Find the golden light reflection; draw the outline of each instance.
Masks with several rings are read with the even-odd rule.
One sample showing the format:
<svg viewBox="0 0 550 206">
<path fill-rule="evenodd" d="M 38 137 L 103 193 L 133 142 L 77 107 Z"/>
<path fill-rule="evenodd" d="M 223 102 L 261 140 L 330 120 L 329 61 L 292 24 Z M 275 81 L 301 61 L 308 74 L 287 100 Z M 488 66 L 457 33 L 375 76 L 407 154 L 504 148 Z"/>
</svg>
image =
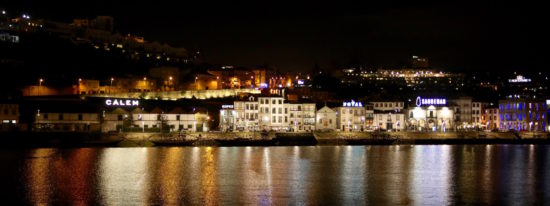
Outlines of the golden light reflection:
<svg viewBox="0 0 550 206">
<path fill-rule="evenodd" d="M 180 205 L 181 203 L 179 202 L 182 188 L 181 181 L 180 177 L 182 173 L 181 168 L 183 168 L 182 161 L 184 157 L 181 148 L 171 147 L 162 151 L 167 153 L 160 162 L 159 167 L 159 173 L 156 174 L 156 179 L 157 177 L 160 185 L 160 198 L 164 201 L 163 204 L 172 205 Z"/>
<path fill-rule="evenodd" d="M 213 150 L 216 150 L 211 147 L 206 147 L 202 156 L 201 160 L 201 188 L 202 194 L 205 198 L 203 204 L 210 205 L 217 204 L 218 194 L 217 174 L 216 165 L 215 155 L 213 154 Z"/>
<path fill-rule="evenodd" d="M 32 152 L 32 158 L 27 165 L 26 171 L 28 179 L 26 184 L 28 193 L 29 200 L 32 204 L 37 205 L 47 205 L 51 203 L 54 189 L 52 183 L 51 172 L 51 164 L 57 153 L 57 149 L 47 148 L 43 149 L 37 149 Z"/>
<path fill-rule="evenodd" d="M 132 202 L 136 203 L 137 202 L 146 203 L 149 198 L 150 191 L 148 182 L 151 177 L 149 174 L 148 166 L 149 164 L 147 156 L 148 152 L 152 149 L 120 148 L 108 148 L 103 149 L 99 160 L 99 184 L 98 188 L 103 201 L 102 205 L 123 205 Z"/>
</svg>

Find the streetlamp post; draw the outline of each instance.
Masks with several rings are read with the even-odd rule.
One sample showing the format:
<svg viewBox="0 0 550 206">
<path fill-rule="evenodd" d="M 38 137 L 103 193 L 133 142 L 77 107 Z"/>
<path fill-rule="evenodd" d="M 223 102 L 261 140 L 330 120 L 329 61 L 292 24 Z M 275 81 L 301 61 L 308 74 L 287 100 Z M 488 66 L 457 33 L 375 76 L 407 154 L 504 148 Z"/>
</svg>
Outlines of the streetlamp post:
<svg viewBox="0 0 550 206">
<path fill-rule="evenodd" d="M 109 94 L 111 94 L 112 84 L 114 80 L 114 79 L 115 78 L 111 77 L 110 81 Z"/>
<path fill-rule="evenodd" d="M 199 86 L 197 84 L 198 76 L 196 76 L 194 81 L 195 87 L 196 85 L 196 90 L 199 90 Z"/>
<path fill-rule="evenodd" d="M 80 92 L 81 88 L 81 83 L 82 79 L 80 78 L 78 79 L 78 83 L 77 94 L 80 95 L 81 94 L 81 90 Z"/>
<path fill-rule="evenodd" d="M 43 81 L 43 80 L 41 77 L 39 80 L 38 94 L 39 97 L 40 95 L 40 88 Z"/>
</svg>

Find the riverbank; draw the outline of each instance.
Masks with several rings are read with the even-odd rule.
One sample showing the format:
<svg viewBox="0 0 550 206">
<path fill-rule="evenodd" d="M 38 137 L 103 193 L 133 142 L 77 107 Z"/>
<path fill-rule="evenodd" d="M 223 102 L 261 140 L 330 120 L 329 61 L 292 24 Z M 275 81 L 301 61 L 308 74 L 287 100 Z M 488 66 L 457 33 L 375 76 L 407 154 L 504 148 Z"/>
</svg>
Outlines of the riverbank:
<svg viewBox="0 0 550 206">
<path fill-rule="evenodd" d="M 175 133 L 162 134 L 158 133 L 111 133 L 107 134 L 97 133 L 0 133 L 3 138 L 3 147 L 140 147 L 163 146 L 295 146 L 332 145 L 380 145 L 403 144 L 550 144 L 550 133 L 544 133 L 522 132 L 518 133 L 504 132 L 324 132 L 302 133 L 276 133 L 244 132 L 228 133 L 212 132 L 179 134 Z"/>
</svg>

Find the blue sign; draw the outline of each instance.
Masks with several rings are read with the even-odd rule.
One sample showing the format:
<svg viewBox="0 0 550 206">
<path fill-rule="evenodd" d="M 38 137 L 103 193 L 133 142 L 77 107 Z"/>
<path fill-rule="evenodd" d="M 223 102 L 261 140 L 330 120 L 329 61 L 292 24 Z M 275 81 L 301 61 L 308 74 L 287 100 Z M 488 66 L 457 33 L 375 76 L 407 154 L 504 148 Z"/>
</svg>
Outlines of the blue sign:
<svg viewBox="0 0 550 206">
<path fill-rule="evenodd" d="M 352 102 L 343 102 L 343 106 L 346 107 L 363 107 L 362 103 L 360 102 L 356 102 L 353 100 L 350 101 Z"/>
<path fill-rule="evenodd" d="M 442 98 L 423 98 L 419 96 L 418 96 L 416 100 L 416 106 L 421 107 L 419 106 L 426 105 L 446 105 L 446 99 Z"/>
</svg>

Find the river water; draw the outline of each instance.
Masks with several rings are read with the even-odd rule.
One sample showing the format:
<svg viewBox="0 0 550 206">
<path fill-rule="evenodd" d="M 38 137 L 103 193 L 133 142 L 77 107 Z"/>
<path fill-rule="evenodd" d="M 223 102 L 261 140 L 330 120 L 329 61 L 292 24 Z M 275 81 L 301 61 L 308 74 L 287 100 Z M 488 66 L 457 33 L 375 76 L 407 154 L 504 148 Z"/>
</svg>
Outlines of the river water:
<svg viewBox="0 0 550 206">
<path fill-rule="evenodd" d="M 292 205 L 297 204 L 320 205 L 439 205 L 462 204 L 512 204 L 521 205 L 550 203 L 550 145 L 402 145 L 390 146 L 233 147 L 167 147 L 145 148 L 87 148 L 65 149 L 48 148 L 34 149 L 0 149 L 2 201 L 21 204 L 106 205 L 148 205 L 152 204 L 233 205 Z"/>
</svg>

